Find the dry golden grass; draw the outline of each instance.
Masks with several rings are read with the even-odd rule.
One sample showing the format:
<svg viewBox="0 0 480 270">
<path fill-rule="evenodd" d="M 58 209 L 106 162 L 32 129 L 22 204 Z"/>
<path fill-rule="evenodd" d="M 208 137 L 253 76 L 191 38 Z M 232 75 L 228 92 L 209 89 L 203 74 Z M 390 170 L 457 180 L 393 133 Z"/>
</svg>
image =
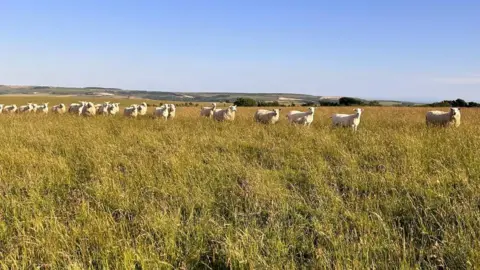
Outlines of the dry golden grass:
<svg viewBox="0 0 480 270">
<path fill-rule="evenodd" d="M 462 109 L 462 125 L 457 129 L 426 128 L 424 122 L 425 108 L 382 108 L 366 108 L 357 135 L 346 129 L 331 129 L 328 117 L 334 112 L 351 112 L 353 108 L 318 108 L 311 128 L 288 125 L 284 116 L 290 108 L 283 108 L 281 122 L 271 127 L 253 122 L 254 108 L 238 108 L 237 119 L 232 123 L 219 123 L 199 118 L 199 108 L 177 108 L 177 119 L 165 122 L 149 118 L 128 119 L 121 116 L 84 118 L 67 115 L 0 115 L 0 264 L 4 269 L 33 268 L 114 268 L 255 268 L 339 268 L 347 269 L 380 268 L 434 268 L 440 265 L 459 269 L 472 268 L 480 264 L 480 110 Z M 77 101 L 50 98 L 50 104 Z M 11 100 L 2 99 L 0 103 L 9 104 Z M 17 105 L 28 102 L 20 99 Z"/>
</svg>

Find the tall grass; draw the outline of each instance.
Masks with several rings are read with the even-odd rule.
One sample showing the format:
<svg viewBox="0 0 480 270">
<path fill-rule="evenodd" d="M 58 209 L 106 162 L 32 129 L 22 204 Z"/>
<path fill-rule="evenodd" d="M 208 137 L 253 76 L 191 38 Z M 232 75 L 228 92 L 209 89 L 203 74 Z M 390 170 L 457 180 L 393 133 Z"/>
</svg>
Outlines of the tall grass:
<svg viewBox="0 0 480 270">
<path fill-rule="evenodd" d="M 284 117 L 275 127 L 253 123 L 253 109 L 240 108 L 234 123 L 219 123 L 199 118 L 199 108 L 178 108 L 176 120 L 165 122 L 148 118 L 128 119 L 121 116 L 84 118 L 67 115 L 0 115 L 0 265 L 4 268 L 130 268 L 251 268 L 255 269 L 276 268 L 434 268 L 440 266 L 459 269 L 472 268 L 480 264 L 480 111 L 472 109 L 462 110 L 463 124 L 457 129 L 426 128 L 424 122 L 425 108 L 366 108 L 357 135 L 346 129 L 331 129 L 328 117 L 333 112 L 351 112 L 351 108 L 318 108 L 312 128 L 289 126 Z"/>
</svg>

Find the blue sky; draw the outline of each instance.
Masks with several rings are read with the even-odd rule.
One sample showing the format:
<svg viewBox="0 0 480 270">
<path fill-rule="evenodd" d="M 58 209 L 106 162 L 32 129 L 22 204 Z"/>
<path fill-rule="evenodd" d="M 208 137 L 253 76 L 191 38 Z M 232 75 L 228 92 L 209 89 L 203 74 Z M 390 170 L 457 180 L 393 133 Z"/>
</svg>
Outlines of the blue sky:
<svg viewBox="0 0 480 270">
<path fill-rule="evenodd" d="M 407 0 L 401 1 L 282 1 L 258 0 L 231 1 L 225 0 L 199 1 L 109 1 L 2 0 L 0 4 L 0 84 L 76 86 L 98 86 L 167 91 L 278 92 L 304 93 L 318 95 L 414 100 L 437 100 L 461 97 L 470 100 L 480 100 L 480 1 Z"/>
</svg>

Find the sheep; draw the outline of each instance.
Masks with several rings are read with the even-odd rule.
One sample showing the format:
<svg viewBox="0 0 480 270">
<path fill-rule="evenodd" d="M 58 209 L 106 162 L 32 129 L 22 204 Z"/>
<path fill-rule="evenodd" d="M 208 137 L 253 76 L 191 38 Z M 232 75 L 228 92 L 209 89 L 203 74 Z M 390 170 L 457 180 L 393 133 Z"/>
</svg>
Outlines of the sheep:
<svg viewBox="0 0 480 270">
<path fill-rule="evenodd" d="M 354 132 L 356 132 L 360 123 L 361 115 L 363 111 L 362 109 L 358 108 L 354 109 L 355 113 L 353 114 L 334 114 L 331 116 L 332 120 L 332 126 L 350 127 L 352 128 Z"/>
<path fill-rule="evenodd" d="M 18 108 L 18 112 L 21 113 L 25 113 L 30 112 L 32 111 L 34 106 L 33 105 L 32 103 L 27 103 L 29 104 L 21 106 Z"/>
<path fill-rule="evenodd" d="M 4 104 L 0 104 L 0 114 L 3 112 Z"/>
<path fill-rule="evenodd" d="M 47 114 L 48 112 L 48 105 L 49 103 L 48 102 L 41 105 L 38 105 L 36 109 L 36 112 L 43 113 L 43 114 Z"/>
<path fill-rule="evenodd" d="M 40 106 L 34 103 L 33 105 L 32 103 L 32 110 L 31 108 L 30 112 L 36 113 L 38 108 L 40 107 Z"/>
<path fill-rule="evenodd" d="M 163 106 L 157 107 L 153 113 L 154 116 L 157 117 L 161 117 L 165 119 L 163 120 L 167 120 L 167 119 L 169 115 L 169 104 L 164 104 Z"/>
<path fill-rule="evenodd" d="M 176 108 L 174 104 L 169 104 L 168 117 L 166 118 L 171 119 L 173 119 L 175 117 L 176 113 Z"/>
<path fill-rule="evenodd" d="M 225 109 L 215 109 L 214 111 L 213 118 L 217 121 L 234 121 L 236 112 L 237 110 L 237 106 L 235 105 L 233 105 Z"/>
<path fill-rule="evenodd" d="M 61 103 L 61 104 L 56 105 L 52 107 L 52 112 L 59 114 L 64 114 L 66 112 L 66 108 L 65 104 Z"/>
<path fill-rule="evenodd" d="M 85 102 L 84 106 L 82 107 L 81 114 L 84 116 L 92 116 L 96 115 L 96 109 L 94 103 L 90 102 Z"/>
<path fill-rule="evenodd" d="M 200 116 L 206 117 L 208 118 L 212 118 L 213 116 L 213 114 L 216 109 L 216 103 L 212 103 L 212 107 L 202 107 L 201 109 Z"/>
<path fill-rule="evenodd" d="M 315 108 L 310 106 L 307 112 L 303 112 L 294 110 L 295 111 L 290 111 L 287 116 L 288 120 L 291 124 L 300 124 L 309 127 L 313 121 L 314 120 L 314 116 Z"/>
<path fill-rule="evenodd" d="M 87 102 L 82 101 L 79 103 L 74 103 L 70 104 L 68 111 L 70 113 L 78 115 L 81 115 L 83 111 L 83 107 L 85 106 Z"/>
<path fill-rule="evenodd" d="M 138 106 L 137 107 L 138 114 L 142 116 L 147 114 L 147 112 L 148 108 L 146 103 L 144 102 L 142 103 Z"/>
<path fill-rule="evenodd" d="M 274 124 L 279 121 L 280 117 L 280 109 L 268 110 L 262 109 L 258 109 L 260 110 L 257 110 L 254 116 L 255 121 L 265 124 Z"/>
<path fill-rule="evenodd" d="M 133 118 L 137 117 L 138 113 L 138 106 L 136 105 L 134 106 L 126 107 L 124 110 L 124 116 L 129 117 L 135 117 Z"/>
<path fill-rule="evenodd" d="M 6 105 L 3 109 L 3 112 L 10 114 L 17 112 L 17 108 L 18 109 L 16 105 L 14 104 L 10 105 Z"/>
<path fill-rule="evenodd" d="M 119 103 L 112 103 L 111 105 L 110 103 L 107 109 L 107 111 L 109 115 L 116 115 L 120 110 L 119 105 L 121 104 Z"/>
<path fill-rule="evenodd" d="M 457 127 L 460 125 L 461 121 L 461 113 L 459 108 L 450 108 L 450 112 L 436 111 L 430 111 L 426 113 L 426 122 L 427 126 L 434 125 L 445 126 L 443 127 L 452 126 Z"/>
<path fill-rule="evenodd" d="M 106 102 L 105 102 L 101 104 L 96 104 L 95 106 L 98 114 L 104 115 L 108 115 L 109 114 L 108 109 L 110 105 L 110 102 L 108 101 Z"/>
</svg>

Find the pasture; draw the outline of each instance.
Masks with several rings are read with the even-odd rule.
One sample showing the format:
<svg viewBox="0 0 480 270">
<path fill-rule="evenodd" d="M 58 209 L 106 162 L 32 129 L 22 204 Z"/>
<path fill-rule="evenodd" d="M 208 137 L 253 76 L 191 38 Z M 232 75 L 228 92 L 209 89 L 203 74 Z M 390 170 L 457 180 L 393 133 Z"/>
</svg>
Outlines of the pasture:
<svg viewBox="0 0 480 270">
<path fill-rule="evenodd" d="M 434 268 L 441 266 L 456 269 L 470 268 L 480 265 L 480 109 L 462 109 L 462 125 L 458 128 L 425 128 L 425 113 L 430 108 L 365 107 L 358 133 L 353 134 L 350 129 L 331 129 L 329 116 L 334 112 L 353 113 L 351 107 L 318 107 L 311 128 L 288 125 L 285 116 L 290 108 L 282 108 L 280 123 L 269 126 L 255 123 L 252 116 L 257 108 L 238 107 L 236 121 L 221 123 L 199 118 L 199 107 L 178 107 L 174 121 L 163 121 L 149 117 L 129 119 L 122 116 L 89 118 L 67 115 L 0 115 L 0 267 L 5 268 L 77 269 L 232 268 L 236 269 L 323 268 L 357 269 L 372 268 Z M 2 104 L 49 101 L 51 106 L 61 102 L 68 104 L 85 98 L 23 97 L 0 97 Z M 120 100 L 122 105 L 139 104 L 142 100 Z M 98 103 L 106 99 L 93 99 Z"/>
</svg>

